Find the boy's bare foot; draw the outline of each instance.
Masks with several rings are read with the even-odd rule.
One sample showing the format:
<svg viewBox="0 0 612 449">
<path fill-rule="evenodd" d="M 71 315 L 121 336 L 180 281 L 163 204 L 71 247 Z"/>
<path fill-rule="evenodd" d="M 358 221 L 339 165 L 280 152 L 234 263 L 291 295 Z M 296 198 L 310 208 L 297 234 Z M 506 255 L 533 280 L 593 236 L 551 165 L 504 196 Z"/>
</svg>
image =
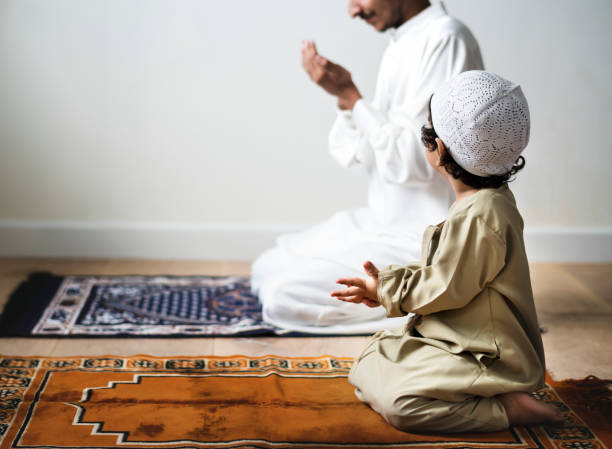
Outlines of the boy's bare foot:
<svg viewBox="0 0 612 449">
<path fill-rule="evenodd" d="M 510 425 L 533 425 L 546 423 L 559 424 L 563 423 L 563 417 L 558 410 L 533 398 L 529 394 L 522 392 L 513 392 L 495 396 L 505 408 Z"/>
</svg>

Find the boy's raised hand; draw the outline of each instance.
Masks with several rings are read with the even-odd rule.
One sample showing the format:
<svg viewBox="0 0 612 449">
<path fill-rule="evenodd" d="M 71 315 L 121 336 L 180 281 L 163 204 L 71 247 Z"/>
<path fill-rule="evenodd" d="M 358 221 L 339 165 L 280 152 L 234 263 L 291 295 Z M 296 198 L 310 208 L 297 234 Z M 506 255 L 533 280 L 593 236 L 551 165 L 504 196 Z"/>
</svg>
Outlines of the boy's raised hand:
<svg viewBox="0 0 612 449">
<path fill-rule="evenodd" d="M 338 284 L 346 285 L 347 289 L 332 291 L 331 296 L 346 302 L 362 303 L 370 307 L 375 307 L 380 306 L 377 295 L 378 279 L 378 270 L 371 261 L 366 261 L 363 266 L 364 270 L 369 277 L 365 279 L 359 278 L 342 278 L 337 280 Z"/>
</svg>

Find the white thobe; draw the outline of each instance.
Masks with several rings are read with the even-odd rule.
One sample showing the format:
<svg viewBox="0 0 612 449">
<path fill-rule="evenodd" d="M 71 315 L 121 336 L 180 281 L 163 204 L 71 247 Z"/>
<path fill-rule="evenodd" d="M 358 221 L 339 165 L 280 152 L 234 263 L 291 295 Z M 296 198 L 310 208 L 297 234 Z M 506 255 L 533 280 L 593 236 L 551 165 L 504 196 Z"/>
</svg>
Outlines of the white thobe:
<svg viewBox="0 0 612 449">
<path fill-rule="evenodd" d="M 427 121 L 429 100 L 436 87 L 462 71 L 484 68 L 478 45 L 467 26 L 447 15 L 442 4 L 434 4 L 390 32 L 391 41 L 386 49 L 380 66 L 374 99 L 371 103 L 360 99 L 351 111 L 340 111 L 329 135 L 330 154 L 342 167 L 362 169 L 369 177 L 368 206 L 339 212 L 326 221 L 308 230 L 279 237 L 277 246 L 263 253 L 252 265 L 252 285 L 262 304 L 264 320 L 287 330 L 323 334 L 353 334 L 368 333 L 398 325 L 403 318 L 386 319 L 384 310 L 340 301 L 331 297 L 330 292 L 340 287 L 335 282 L 340 277 L 365 276 L 361 265 L 368 259 L 380 267 L 392 264 L 405 264 L 419 259 L 422 232 L 428 224 L 440 222 L 446 217 L 449 206 L 454 199 L 449 185 L 428 164 L 420 137 L 420 129 Z"/>
</svg>

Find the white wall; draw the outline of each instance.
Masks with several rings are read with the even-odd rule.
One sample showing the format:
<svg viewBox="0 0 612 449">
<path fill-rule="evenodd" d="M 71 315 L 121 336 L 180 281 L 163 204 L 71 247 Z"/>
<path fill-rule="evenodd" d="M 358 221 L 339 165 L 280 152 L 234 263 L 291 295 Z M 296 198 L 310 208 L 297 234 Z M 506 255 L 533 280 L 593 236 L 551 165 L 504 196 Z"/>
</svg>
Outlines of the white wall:
<svg viewBox="0 0 612 449">
<path fill-rule="evenodd" d="M 223 258 L 251 258 L 268 245 L 278 233 L 317 222 L 339 209 L 365 203 L 365 178 L 338 168 L 326 153 L 326 136 L 335 114 L 333 100 L 310 82 L 299 64 L 300 40 L 315 37 L 321 52 L 347 66 L 366 97 L 372 96 L 378 63 L 387 39 L 361 22 L 348 19 L 344 0 L 271 0 L 260 2 L 77 0 L 3 0 L 0 9 L 0 255 Z M 554 0 L 528 1 L 455 0 L 446 2 L 448 10 L 468 24 L 480 42 L 487 68 L 521 84 L 532 107 L 532 140 L 526 152 L 527 166 L 513 186 L 527 225 L 528 249 L 535 260 L 612 260 L 612 202 L 607 184 L 612 161 L 607 143 L 611 142 L 611 33 L 612 3 L 607 0 Z"/>
</svg>

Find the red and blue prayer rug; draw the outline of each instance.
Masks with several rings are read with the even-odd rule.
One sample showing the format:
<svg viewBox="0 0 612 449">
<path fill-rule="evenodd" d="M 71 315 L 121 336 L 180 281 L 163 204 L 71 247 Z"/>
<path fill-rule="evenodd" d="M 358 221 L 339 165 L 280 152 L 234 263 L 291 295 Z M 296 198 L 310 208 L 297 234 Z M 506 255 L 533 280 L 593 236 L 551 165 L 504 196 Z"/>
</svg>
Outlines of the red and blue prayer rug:
<svg viewBox="0 0 612 449">
<path fill-rule="evenodd" d="M 279 335 L 288 334 L 262 320 L 261 306 L 256 296 L 251 293 L 249 279 L 242 277 L 176 276 L 58 276 L 47 273 L 34 273 L 16 289 L 9 299 L 0 317 L 0 336 L 65 337 L 111 337 L 115 336 L 156 337 L 188 337 L 259 335 Z"/>
<path fill-rule="evenodd" d="M 138 355 L 129 357 L 22 357 L 0 356 L 0 448 L 331 448 L 481 449 L 492 448 L 542 449 L 612 449 L 610 382 L 590 378 L 580 381 L 556 382 L 548 378 L 546 387 L 534 394 L 536 398 L 557 407 L 565 417 L 564 425 L 552 427 L 513 427 L 505 431 L 479 434 L 421 435 L 401 432 L 388 425 L 380 416 L 358 400 L 346 378 L 353 359 L 331 356 L 291 358 L 273 356 L 255 357 L 159 357 Z"/>
</svg>

